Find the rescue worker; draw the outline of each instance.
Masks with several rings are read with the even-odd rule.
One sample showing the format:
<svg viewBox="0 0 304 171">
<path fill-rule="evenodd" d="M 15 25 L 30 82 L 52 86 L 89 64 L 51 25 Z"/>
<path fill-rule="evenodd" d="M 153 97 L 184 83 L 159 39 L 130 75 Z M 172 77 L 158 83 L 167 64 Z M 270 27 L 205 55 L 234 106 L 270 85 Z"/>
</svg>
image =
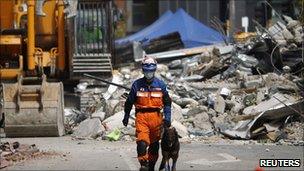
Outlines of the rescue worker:
<svg viewBox="0 0 304 171">
<path fill-rule="evenodd" d="M 124 126 L 127 126 L 130 112 L 134 103 L 135 106 L 136 116 L 135 124 L 136 128 L 136 136 L 137 148 L 138 160 L 141 166 L 140 170 L 154 170 L 154 168 L 158 158 L 159 145 L 159 141 L 161 137 L 161 129 L 163 125 L 169 127 L 170 127 L 171 123 L 171 99 L 169 96 L 165 83 L 161 80 L 155 77 L 155 72 L 157 67 L 157 63 L 155 59 L 150 57 L 145 57 L 142 61 L 142 69 L 144 77 L 137 80 L 133 83 L 128 97 L 125 103 L 124 110 L 125 114 L 122 122 Z M 164 118 L 162 112 L 161 114 L 161 109 L 163 109 Z M 146 151 L 148 146 L 148 152 Z"/>
</svg>

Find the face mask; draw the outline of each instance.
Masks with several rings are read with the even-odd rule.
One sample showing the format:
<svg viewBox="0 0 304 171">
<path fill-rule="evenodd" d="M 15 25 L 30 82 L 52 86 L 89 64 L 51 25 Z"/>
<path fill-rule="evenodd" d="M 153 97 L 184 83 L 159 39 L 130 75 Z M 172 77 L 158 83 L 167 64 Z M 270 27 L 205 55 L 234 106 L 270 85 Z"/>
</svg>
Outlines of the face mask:
<svg viewBox="0 0 304 171">
<path fill-rule="evenodd" d="M 154 72 L 145 72 L 143 73 L 146 79 L 151 80 L 154 76 Z"/>
</svg>

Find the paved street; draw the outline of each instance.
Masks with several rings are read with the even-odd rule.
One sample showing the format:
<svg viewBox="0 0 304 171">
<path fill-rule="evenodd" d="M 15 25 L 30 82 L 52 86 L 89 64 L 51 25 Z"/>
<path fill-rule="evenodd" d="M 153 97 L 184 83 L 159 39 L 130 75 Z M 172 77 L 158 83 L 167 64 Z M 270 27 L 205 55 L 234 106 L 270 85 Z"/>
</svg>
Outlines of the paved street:
<svg viewBox="0 0 304 171">
<path fill-rule="evenodd" d="M 35 143 L 40 150 L 49 151 L 54 151 L 60 153 L 61 155 L 49 157 L 22 162 L 3 170 L 138 170 L 139 166 L 136 157 L 136 147 L 134 142 L 114 142 L 90 140 L 72 140 L 71 137 L 62 137 L 58 138 L 29 138 L 7 139 L 3 139 L 0 141 L 7 141 L 11 142 L 18 141 L 21 143 L 31 144 Z M 177 170 L 253 170 L 259 163 L 259 158 L 284 159 L 301 159 L 302 165 L 303 167 L 303 146 L 286 146 L 264 145 L 232 145 L 191 143 L 182 143 L 181 147 L 180 156 L 177 166 Z M 302 170 L 303 168 L 267 168 L 266 170 Z M 160 162 L 160 158 L 157 165 L 157 169 Z"/>
</svg>

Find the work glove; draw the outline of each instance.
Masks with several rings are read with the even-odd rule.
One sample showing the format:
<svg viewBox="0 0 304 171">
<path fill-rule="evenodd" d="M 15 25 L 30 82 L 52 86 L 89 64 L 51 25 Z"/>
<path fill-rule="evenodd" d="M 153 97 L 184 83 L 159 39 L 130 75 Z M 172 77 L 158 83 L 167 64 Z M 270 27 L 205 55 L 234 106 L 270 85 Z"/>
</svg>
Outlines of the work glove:
<svg viewBox="0 0 304 171">
<path fill-rule="evenodd" d="M 125 115 L 122 121 L 123 125 L 126 126 L 128 125 L 129 117 Z"/>
<path fill-rule="evenodd" d="M 165 127 L 169 128 L 171 125 L 171 121 L 166 120 L 165 118 L 163 121 L 164 128 Z"/>
</svg>

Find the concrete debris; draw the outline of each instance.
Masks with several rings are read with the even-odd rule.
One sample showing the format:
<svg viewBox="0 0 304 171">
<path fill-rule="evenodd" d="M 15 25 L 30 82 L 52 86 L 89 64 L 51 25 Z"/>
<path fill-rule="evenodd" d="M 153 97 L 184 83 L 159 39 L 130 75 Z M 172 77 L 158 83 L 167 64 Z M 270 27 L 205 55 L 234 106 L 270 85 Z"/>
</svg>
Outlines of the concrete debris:
<svg viewBox="0 0 304 171">
<path fill-rule="evenodd" d="M 162 64 L 158 64 L 156 73 L 159 73 L 168 72 L 168 70 L 169 70 L 167 65 Z"/>
<path fill-rule="evenodd" d="M 195 81 L 199 81 L 203 80 L 204 77 L 200 75 L 190 75 L 192 76 L 182 77 L 181 76 L 180 81 L 191 81 L 191 82 Z"/>
<path fill-rule="evenodd" d="M 256 98 L 257 100 L 256 94 L 252 93 L 252 94 L 245 95 L 244 99 L 243 100 L 243 104 L 246 106 L 251 106 L 255 104 L 256 104 Z"/>
<path fill-rule="evenodd" d="M 89 114 L 88 113 L 82 112 L 76 109 L 67 108 L 64 110 L 65 116 L 66 122 L 65 122 L 68 126 L 73 127 L 73 126 L 78 124 L 83 121 L 89 117 Z"/>
<path fill-rule="evenodd" d="M 261 78 L 254 79 L 250 79 L 248 76 L 244 83 L 244 87 L 247 88 L 253 88 L 262 87 L 264 82 L 263 83 L 263 79 Z"/>
<path fill-rule="evenodd" d="M 238 89 L 240 88 L 240 84 L 239 86 L 236 82 L 232 82 L 232 80 L 215 80 L 211 79 L 203 82 L 193 82 L 188 84 L 193 88 L 204 91 L 211 91 L 215 92 L 219 89 L 223 87 L 225 87 L 231 90 Z"/>
<path fill-rule="evenodd" d="M 220 94 L 221 95 L 226 97 L 230 96 L 231 92 L 232 91 L 228 89 L 224 87 L 224 88 L 221 89 Z"/>
<path fill-rule="evenodd" d="M 91 118 L 97 118 L 101 121 L 103 121 L 105 117 L 105 112 L 102 111 L 102 110 L 99 110 L 95 111 L 95 112 L 91 114 Z"/>
<path fill-rule="evenodd" d="M 239 114 L 242 112 L 240 112 L 244 107 L 244 105 L 243 104 L 236 101 L 231 101 L 233 102 L 233 106 L 230 111 L 231 113 L 235 114 Z"/>
<path fill-rule="evenodd" d="M 12 142 L 14 143 L 8 142 L 0 142 L 0 169 L 2 169 L 6 167 L 11 166 L 18 162 L 27 161 L 25 160 L 35 159 L 47 156 L 50 156 L 59 155 L 55 152 L 50 152 L 40 151 L 36 145 L 35 144 L 29 145 L 25 144 L 21 144 L 18 142 Z"/>
<path fill-rule="evenodd" d="M 193 123 L 195 128 L 198 128 L 204 131 L 208 131 L 213 130 L 212 124 L 211 124 L 208 113 L 204 112 L 203 113 L 197 114 L 193 119 Z"/>
<path fill-rule="evenodd" d="M 75 92 L 81 92 L 85 91 L 88 85 L 88 83 L 86 82 L 82 82 L 84 83 L 80 83 L 78 84 L 76 90 L 75 88 Z"/>
<path fill-rule="evenodd" d="M 80 123 L 78 127 L 77 127 L 72 135 L 73 137 L 80 138 L 94 138 L 94 139 L 102 135 L 105 130 L 105 128 L 102 124 L 100 119 L 98 118 L 89 118 Z"/>
<path fill-rule="evenodd" d="M 221 114 L 222 114 L 224 113 L 226 104 L 224 98 L 218 94 L 216 97 L 216 99 L 214 103 L 214 107 L 215 111 Z"/>
<path fill-rule="evenodd" d="M 128 126 L 120 129 L 123 135 L 126 135 L 133 136 L 134 138 L 135 134 L 135 128 L 131 126 Z"/>
<path fill-rule="evenodd" d="M 103 98 L 106 100 L 110 99 L 110 98 L 115 91 L 116 91 L 118 87 L 114 85 L 110 85 L 107 90 L 103 95 Z M 115 70 L 114 72 L 113 70 L 113 77 L 111 82 L 114 83 L 119 84 L 121 83 L 123 78 L 122 79 L 122 75 L 119 72 Z"/>
<path fill-rule="evenodd" d="M 212 123 L 215 129 L 215 131 L 221 132 L 220 131 L 229 129 L 231 126 L 232 125 L 230 120 L 229 119 L 229 115 L 226 113 L 221 114 L 223 115 L 213 116 L 212 119 Z"/>
<path fill-rule="evenodd" d="M 287 139 L 294 141 L 303 141 L 304 139 L 304 124 L 303 120 L 302 122 L 297 121 L 299 122 L 294 122 L 288 123 L 286 127 L 284 129 L 284 133 L 285 131 L 287 135 Z"/>
<path fill-rule="evenodd" d="M 179 60 L 174 60 L 169 63 L 168 65 L 169 69 L 182 68 L 183 68 L 182 61 L 183 60 L 177 59 Z"/>
<path fill-rule="evenodd" d="M 198 128 L 194 128 L 189 130 L 190 136 L 190 138 L 199 137 L 209 137 L 214 135 L 214 131 L 212 130 L 203 130 Z"/>
<path fill-rule="evenodd" d="M 124 100 L 116 99 L 111 99 L 106 101 L 108 102 L 106 103 L 105 108 L 106 118 L 107 118 L 113 115 L 118 112 L 123 110 Z"/>
<path fill-rule="evenodd" d="M 149 51 L 147 55 L 159 59 L 156 76 L 165 82 L 172 101 L 172 125 L 176 127 L 180 136 L 195 139 L 192 137 L 210 137 L 238 139 L 267 139 L 273 142 L 279 142 L 291 139 L 297 139 L 293 135 L 296 123 L 302 124 L 303 118 L 303 108 L 304 86 L 304 65 L 302 57 L 303 29 L 300 23 L 284 15 L 285 22 L 277 22 L 269 28 L 263 28 L 257 24 L 255 33 L 246 40 L 230 45 L 217 44 L 209 46 L 155 52 Z M 122 132 L 121 140 L 134 140 L 134 127 L 135 111 L 132 111 L 128 127 L 124 128 L 121 122 L 124 114 L 123 107 L 126 95 L 126 91 L 111 85 L 103 95 L 104 103 L 103 113 L 97 115 L 105 119 L 101 122 L 108 134 L 118 128 Z M 115 72 L 112 81 L 130 88 L 134 80 L 143 77 L 140 66 L 126 59 L 125 65 Z M 92 113 L 98 114 L 95 112 L 66 112 L 67 117 L 78 123 L 82 120 L 91 117 Z M 135 62 L 142 61 L 141 56 L 146 53 L 140 43 L 137 43 Z M 89 90 L 83 82 L 77 87 L 84 92 Z M 126 46 L 121 49 L 121 54 L 130 54 L 122 49 L 124 48 L 131 49 Z M 148 48 L 156 48 L 153 42 Z M 157 45 L 157 49 L 162 48 Z"/>
<path fill-rule="evenodd" d="M 122 125 L 122 120 L 124 116 L 124 112 L 122 111 L 119 112 L 114 114 L 114 115 L 107 118 L 101 123 L 104 125 L 106 125 L 106 130 L 108 131 L 112 131 L 117 128 L 119 129 L 124 128 L 123 123 Z M 129 125 L 130 125 L 134 126 L 135 122 L 134 121 L 135 110 L 132 110 L 130 114 Z"/>
<path fill-rule="evenodd" d="M 266 137 L 267 135 L 267 138 L 274 142 L 276 142 L 280 140 L 281 139 L 287 138 L 286 137 L 285 131 L 284 133 L 283 131 L 279 129 L 281 125 L 280 123 L 264 123 L 263 125 L 265 128 L 267 132 Z"/>
<path fill-rule="evenodd" d="M 232 129 L 223 131 L 223 134 L 229 137 L 235 138 L 248 139 L 255 138 L 260 135 L 268 133 L 268 132 L 265 126 L 261 127 L 263 124 L 271 122 L 282 122 L 286 117 L 291 116 L 298 115 L 294 110 L 299 111 L 304 111 L 304 100 L 297 100 L 291 97 L 286 97 L 282 95 L 277 94 L 278 98 L 281 98 L 284 104 L 275 101 L 275 98 L 271 98 L 270 100 L 263 102 L 258 105 L 254 107 L 249 107 L 245 109 L 243 113 L 246 115 L 255 114 L 254 118 L 242 121 L 241 121 Z M 268 130 L 270 129 L 268 125 Z M 280 126 L 283 124 L 281 123 Z M 266 129 L 266 131 L 263 130 Z"/>
<path fill-rule="evenodd" d="M 147 56 L 151 56 L 156 58 L 157 59 L 163 59 L 174 58 L 184 56 L 199 54 L 204 52 L 205 51 L 209 51 L 213 49 L 215 47 L 212 45 L 208 46 L 204 46 L 191 48 L 177 50 L 173 50 L 164 52 L 160 52 L 151 54 L 147 54 Z M 136 62 L 138 62 L 142 59 L 135 59 Z"/>
<path fill-rule="evenodd" d="M 173 102 L 172 105 L 172 112 L 171 110 L 172 115 L 171 119 L 172 121 L 175 120 L 181 122 L 183 120 L 182 109 L 181 107 Z"/>
<path fill-rule="evenodd" d="M 256 97 L 256 103 L 259 104 L 260 103 L 268 97 L 266 96 L 270 93 L 268 93 L 268 89 L 266 88 L 262 88 L 258 89 L 258 91 Z"/>
<path fill-rule="evenodd" d="M 243 114 L 246 115 L 258 113 L 261 113 L 271 109 L 273 109 L 284 106 L 283 104 L 274 98 L 272 98 L 270 99 L 262 102 L 257 105 L 253 106 L 250 106 L 244 109 Z M 290 105 L 297 101 L 296 100 L 295 98 L 289 95 L 285 95 L 278 93 L 277 93 L 272 96 L 278 98 L 286 104 L 289 105 Z"/>
<path fill-rule="evenodd" d="M 184 45 L 181 39 L 181 34 L 180 36 L 179 32 L 175 31 L 159 37 L 151 39 L 148 44 L 144 44 L 143 47 L 144 51 L 148 53 L 153 53 L 160 52 L 172 49 L 177 49 L 184 48 Z"/>
<path fill-rule="evenodd" d="M 171 124 L 176 130 L 177 130 L 178 134 L 181 138 L 186 137 L 189 135 L 187 127 L 186 127 L 181 123 L 175 120 L 173 120 Z"/>
<path fill-rule="evenodd" d="M 203 106 L 199 105 L 199 106 L 189 108 L 185 108 L 188 109 L 187 113 L 185 115 L 189 117 L 192 116 L 196 115 L 203 112 L 207 112 L 208 110 L 209 109 L 205 106 Z"/>
<path fill-rule="evenodd" d="M 191 48 L 176 50 L 168 51 L 164 52 L 160 52 L 151 54 L 147 54 L 147 56 L 151 56 L 156 58 L 159 59 L 164 59 L 180 57 L 185 56 L 200 54 L 210 51 L 212 51 L 215 46 L 213 45 L 209 45 L 211 46 L 204 46 Z M 223 55 L 231 52 L 233 48 L 233 46 L 225 46 L 221 44 L 219 44 L 215 47 L 217 47 L 220 55 Z M 142 59 L 135 59 L 136 62 L 138 62 Z"/>
<path fill-rule="evenodd" d="M 128 142 L 134 141 L 136 140 L 129 135 L 124 135 L 121 137 L 121 141 Z M 133 137 L 134 137 L 134 136 L 133 135 Z"/>
<path fill-rule="evenodd" d="M 190 109 L 188 108 L 183 108 L 181 111 L 184 118 L 188 118 L 188 113 Z"/>
<path fill-rule="evenodd" d="M 191 98 L 181 98 L 179 99 L 173 100 L 174 102 L 183 108 L 183 107 L 190 106 L 196 106 L 200 104 L 195 100 Z"/>
</svg>

